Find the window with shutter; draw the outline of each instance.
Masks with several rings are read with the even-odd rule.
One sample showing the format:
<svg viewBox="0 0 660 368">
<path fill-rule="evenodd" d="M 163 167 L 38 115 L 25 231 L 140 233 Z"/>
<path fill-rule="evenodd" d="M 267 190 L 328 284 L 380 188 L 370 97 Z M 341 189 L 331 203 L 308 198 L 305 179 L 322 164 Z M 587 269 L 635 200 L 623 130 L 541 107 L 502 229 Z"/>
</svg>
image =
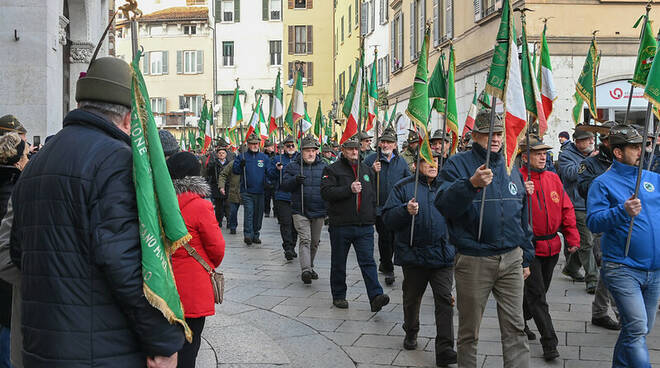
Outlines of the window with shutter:
<svg viewBox="0 0 660 368">
<path fill-rule="evenodd" d="M 354 8 L 355 14 L 355 27 L 357 28 L 359 24 L 358 25 L 359 13 L 359 9 L 360 11 L 359 4 L 359 0 L 355 0 L 355 4 Z"/>
<path fill-rule="evenodd" d="M 222 0 L 221 5 L 221 17 L 216 18 L 224 22 L 234 22 L 235 18 L 235 10 L 236 4 L 234 0 Z"/>
<path fill-rule="evenodd" d="M 233 66 L 234 64 L 234 42 L 232 41 L 224 41 L 226 42 L 222 42 L 222 48 L 223 66 Z"/>
<path fill-rule="evenodd" d="M 176 70 L 177 74 L 182 74 L 183 72 L 183 52 L 179 50 L 177 50 L 176 55 L 177 60 L 176 65 Z"/>
<path fill-rule="evenodd" d="M 474 18 L 475 22 L 476 22 L 481 19 L 481 1 L 483 0 L 473 0 L 474 14 Z"/>
<path fill-rule="evenodd" d="M 440 35 L 442 27 L 440 23 L 441 16 L 440 12 L 440 8 L 441 4 L 438 4 L 443 0 L 433 0 L 433 45 L 437 47 L 440 43 Z"/>
<path fill-rule="evenodd" d="M 384 73 L 384 84 L 387 84 L 389 81 L 389 71 L 388 73 L 390 62 L 390 57 L 388 54 L 385 58 L 384 67 L 385 72 Z"/>
<path fill-rule="evenodd" d="M 400 13 L 399 16 L 398 29 L 399 27 L 398 34 L 398 50 L 399 57 L 398 64 L 399 64 L 398 68 L 402 68 L 404 64 L 404 40 L 403 33 L 404 27 L 403 25 L 404 21 L 404 17 L 403 13 Z"/>
<path fill-rule="evenodd" d="M 308 25 L 307 28 L 307 51 L 306 49 L 307 54 L 313 54 L 313 27 L 312 25 Z"/>
<path fill-rule="evenodd" d="M 416 0 L 412 0 L 410 4 L 410 31 L 409 35 L 410 43 L 409 48 L 411 61 L 416 59 L 416 44 L 415 40 L 416 36 L 416 12 L 415 6 L 416 4 Z"/>
<path fill-rule="evenodd" d="M 307 0 L 306 8 L 308 9 L 312 9 L 313 7 L 313 0 Z"/>
<path fill-rule="evenodd" d="M 289 56 L 294 54 L 295 42 L 295 31 L 294 26 L 288 26 L 288 52 Z"/>
<path fill-rule="evenodd" d="M 203 50 L 197 50 L 196 71 L 196 73 L 203 73 Z"/>
<path fill-rule="evenodd" d="M 294 8 L 297 9 L 306 9 L 307 7 L 307 1 L 309 0 L 294 0 Z"/>
<path fill-rule="evenodd" d="M 233 98 L 234 98 L 233 94 L 228 94 L 230 95 L 222 95 L 221 105 L 221 114 L 222 122 L 224 125 L 228 125 L 231 119 L 231 117 L 233 106 Z"/>
<path fill-rule="evenodd" d="M 169 52 L 167 51 L 163 51 L 162 54 L 162 73 L 165 74 L 169 74 L 169 62 L 168 57 L 169 59 Z"/>
<path fill-rule="evenodd" d="M 143 64 L 143 74 L 145 75 L 149 75 L 150 73 L 150 52 L 146 52 L 144 53 Z"/>
<path fill-rule="evenodd" d="M 445 22 L 446 29 L 445 30 L 447 39 L 453 39 L 453 14 L 454 16 L 453 7 L 453 0 L 445 0 L 446 4 L 445 17 L 446 21 Z"/>
<path fill-rule="evenodd" d="M 281 51 L 281 41 L 277 40 L 278 41 L 269 41 L 270 51 L 270 64 L 271 66 L 276 65 L 281 65 L 281 58 L 282 60 Z"/>
<path fill-rule="evenodd" d="M 240 0 L 234 0 L 234 22 L 239 22 L 240 20 Z"/>
<path fill-rule="evenodd" d="M 262 20 L 266 21 L 269 20 L 269 0 L 262 0 Z"/>
<path fill-rule="evenodd" d="M 391 38 L 390 47 L 390 52 L 394 54 L 395 55 L 397 55 L 397 49 L 398 45 L 397 40 L 398 33 L 397 32 L 397 20 L 396 15 L 390 26 L 390 34 Z M 391 71 L 394 71 L 394 65 L 392 65 L 392 67 Z"/>
<path fill-rule="evenodd" d="M 426 17 L 426 0 L 418 0 L 416 8 L 418 12 L 418 20 L 417 29 L 418 35 L 416 41 L 417 42 L 416 49 L 417 53 L 421 52 L 421 46 L 424 40 L 425 33 Z"/>
<path fill-rule="evenodd" d="M 282 0 L 268 0 L 270 4 L 269 12 L 270 18 L 270 20 L 281 20 L 281 14 Z"/>
<path fill-rule="evenodd" d="M 345 32 L 344 22 L 344 18 L 342 15 L 341 20 L 341 41 L 343 44 L 344 40 Z"/>
<path fill-rule="evenodd" d="M 294 0 L 288 0 L 288 9 L 294 9 Z"/>
<path fill-rule="evenodd" d="M 182 110 L 186 108 L 186 103 L 185 96 L 179 96 L 179 109 Z"/>
<path fill-rule="evenodd" d="M 307 86 L 312 86 L 313 84 L 313 63 L 311 62 L 306 62 L 307 72 L 306 79 L 307 77 Z"/>
<path fill-rule="evenodd" d="M 368 33 L 369 29 L 369 23 L 368 25 L 369 17 L 369 3 L 367 2 L 363 2 L 365 3 L 361 3 L 360 28 L 360 33 L 361 35 L 365 35 Z"/>
<path fill-rule="evenodd" d="M 370 14 L 370 32 L 373 32 L 375 28 L 375 0 L 371 0 L 369 4 Z"/>
<path fill-rule="evenodd" d="M 295 49 L 294 54 L 307 54 L 307 26 L 302 26 L 294 26 L 295 32 Z"/>
<path fill-rule="evenodd" d="M 351 35 L 352 31 L 352 9 L 350 5 L 349 4 L 348 13 L 348 35 Z M 358 21 L 356 16 L 356 22 Z"/>
<path fill-rule="evenodd" d="M 149 68 L 150 74 L 155 75 L 161 75 L 162 73 L 162 52 L 158 51 L 156 52 L 150 52 L 149 55 Z"/>
<path fill-rule="evenodd" d="M 385 0 L 379 0 L 379 22 L 381 25 L 385 23 Z"/>
</svg>

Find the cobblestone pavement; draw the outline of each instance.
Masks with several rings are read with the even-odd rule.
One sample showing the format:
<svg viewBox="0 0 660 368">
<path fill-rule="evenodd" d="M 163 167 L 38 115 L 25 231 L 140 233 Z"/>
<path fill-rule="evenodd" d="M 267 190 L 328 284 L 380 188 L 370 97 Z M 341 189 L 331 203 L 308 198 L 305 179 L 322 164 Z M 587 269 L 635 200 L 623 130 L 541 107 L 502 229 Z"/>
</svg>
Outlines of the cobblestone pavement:
<svg viewBox="0 0 660 368">
<path fill-rule="evenodd" d="M 420 319 L 419 348 L 413 351 L 403 350 L 401 271 L 397 266 L 397 280 L 392 287 L 386 287 L 380 274 L 381 284 L 392 300 L 381 312 L 372 313 L 353 250 L 348 256 L 347 277 L 349 310 L 333 308 L 329 285 L 330 247 L 327 227 L 324 227 L 315 266 L 320 278 L 305 286 L 300 279 L 300 267 L 297 259 L 287 263 L 283 255 L 277 220 L 271 217 L 264 219 L 261 245 L 245 246 L 242 241 L 242 213 L 239 213 L 238 235 L 230 235 L 228 230 L 223 230 L 227 246 L 225 259 L 220 267 L 226 277 L 225 302 L 216 308 L 216 315 L 207 319 L 197 366 L 201 368 L 222 367 L 358 367 L 362 368 L 392 366 L 415 367 L 435 367 L 433 301 L 429 287 L 424 297 Z M 532 367 L 601 368 L 608 367 L 617 333 L 590 324 L 592 296 L 587 294 L 583 283 L 575 283 L 560 274 L 563 259 L 557 267 L 549 293 L 550 307 L 559 341 L 560 359 L 547 364 L 542 358 L 542 349 L 537 340 L 530 342 Z M 496 315 L 495 303 L 491 296 L 481 325 L 479 349 L 479 367 L 502 367 L 500 335 Z M 660 331 L 656 326 L 647 340 L 652 363 L 660 363 Z M 529 328 L 536 331 L 533 321 Z M 378 261 L 377 247 L 374 254 Z"/>
</svg>

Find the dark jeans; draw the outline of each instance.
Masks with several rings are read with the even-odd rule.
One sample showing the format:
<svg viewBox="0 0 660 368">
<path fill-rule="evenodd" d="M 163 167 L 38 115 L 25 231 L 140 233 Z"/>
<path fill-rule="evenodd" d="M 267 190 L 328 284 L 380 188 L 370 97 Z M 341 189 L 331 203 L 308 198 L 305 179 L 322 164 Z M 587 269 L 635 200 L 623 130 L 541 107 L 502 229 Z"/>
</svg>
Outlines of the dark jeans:
<svg viewBox="0 0 660 368">
<path fill-rule="evenodd" d="M 259 239 L 261 229 L 262 225 L 263 215 L 264 197 L 263 193 L 259 194 L 249 193 L 241 193 L 241 198 L 243 203 L 244 209 L 243 234 L 245 239 Z"/>
<path fill-rule="evenodd" d="M 280 230 L 281 237 L 283 242 L 282 246 L 285 251 L 294 251 L 296 245 L 297 239 L 297 233 L 293 221 L 291 203 L 288 201 L 278 200 L 276 201 L 278 210 L 277 213 Z"/>
<path fill-rule="evenodd" d="M 238 203 L 230 202 L 230 211 L 228 219 L 228 225 L 231 231 L 232 230 L 236 230 L 236 229 L 238 225 L 237 215 L 239 207 L 240 207 L 240 203 Z"/>
<path fill-rule="evenodd" d="M 265 215 L 269 215 L 271 211 L 271 201 L 273 201 L 273 208 L 275 207 L 274 204 L 275 199 L 274 198 L 274 189 L 272 188 L 266 188 L 264 192 L 264 213 Z"/>
<path fill-rule="evenodd" d="M 525 281 L 524 291 L 523 310 L 525 320 L 533 319 L 541 335 L 540 340 L 541 345 L 545 347 L 556 347 L 558 343 L 558 339 L 555 332 L 546 297 L 552 279 L 553 271 L 560 255 L 558 253 L 556 256 L 544 257 L 535 256 L 530 265 L 530 275 Z"/>
<path fill-rule="evenodd" d="M 390 231 L 388 227 L 383 223 L 381 215 L 376 218 L 376 229 L 378 233 L 378 245 L 380 257 L 380 269 L 384 272 L 394 272 L 394 267 L 392 262 L 393 254 L 394 232 Z"/>
<path fill-rule="evenodd" d="M 419 328 L 419 315 L 422 299 L 428 283 L 430 284 L 434 299 L 436 332 L 435 351 L 438 354 L 454 348 L 453 315 L 452 297 L 453 267 L 449 267 L 433 269 L 404 266 L 402 268 L 404 277 L 402 286 L 403 292 L 404 331 L 408 334 L 417 335 Z"/>
<path fill-rule="evenodd" d="M 185 342 L 183 348 L 178 352 L 177 361 L 177 368 L 194 368 L 201 342 L 201 334 L 203 330 L 205 322 L 205 317 L 198 318 L 186 318 L 186 321 L 193 334 L 191 343 Z"/>
<path fill-rule="evenodd" d="M 11 368 L 12 366 L 10 360 L 10 328 L 0 325 L 0 368 Z"/>
<path fill-rule="evenodd" d="M 373 254 L 374 237 L 372 225 L 360 226 L 350 225 L 348 226 L 330 226 L 328 231 L 330 236 L 331 246 L 331 271 L 330 280 L 333 299 L 345 299 L 347 290 L 346 279 L 346 264 L 348 255 L 351 245 L 353 245 L 370 302 L 378 295 L 383 294 L 383 290 L 378 280 L 377 269 L 374 259 Z"/>
<path fill-rule="evenodd" d="M 575 210 L 577 230 L 578 229 L 580 237 L 580 248 L 575 252 L 571 254 L 567 252 L 567 246 L 564 250 L 567 261 L 564 267 L 568 272 L 577 273 L 583 266 L 585 273 L 585 280 L 587 287 L 591 284 L 595 286 L 598 280 L 598 271 L 593 251 L 593 236 L 592 234 L 586 225 L 586 212 Z"/>
</svg>

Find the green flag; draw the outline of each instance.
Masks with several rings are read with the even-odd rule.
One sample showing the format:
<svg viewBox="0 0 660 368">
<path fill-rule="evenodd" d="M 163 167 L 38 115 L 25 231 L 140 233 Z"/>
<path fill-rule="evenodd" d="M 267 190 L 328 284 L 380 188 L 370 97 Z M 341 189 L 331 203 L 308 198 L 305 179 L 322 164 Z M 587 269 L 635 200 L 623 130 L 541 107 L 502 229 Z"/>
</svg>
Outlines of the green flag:
<svg viewBox="0 0 660 368">
<path fill-rule="evenodd" d="M 480 106 L 479 105 L 479 110 L 483 110 L 491 107 L 491 99 L 485 89 L 480 93 L 480 95 L 478 99 Z"/>
<path fill-rule="evenodd" d="M 599 54 L 595 37 L 592 40 L 583 68 L 576 85 L 576 92 L 588 106 L 592 116 L 596 120 L 598 120 L 596 97 L 596 88 L 598 69 L 600 61 L 600 54 Z"/>
<path fill-rule="evenodd" d="M 323 132 L 322 121 L 323 114 L 322 113 L 321 105 L 321 101 L 319 100 L 315 118 L 314 130 L 314 134 L 320 139 Z"/>
<path fill-rule="evenodd" d="M 203 135 L 205 131 L 206 127 L 206 125 L 209 121 L 208 116 L 209 114 L 206 101 L 204 101 L 202 110 L 200 114 L 200 117 L 198 121 L 198 126 L 200 133 L 200 135 Z"/>
<path fill-rule="evenodd" d="M 447 95 L 447 77 L 444 68 L 444 54 L 441 55 L 436 65 L 429 81 L 429 85 L 428 89 L 429 97 L 434 99 L 433 104 L 433 108 L 440 113 L 445 113 L 445 106 Z"/>
<path fill-rule="evenodd" d="M 132 105 L 131 126 L 131 143 L 133 155 L 133 171 L 136 194 L 142 259 L 143 289 L 147 300 L 165 316 L 170 323 L 178 323 L 183 326 L 187 340 L 192 342 L 192 333 L 186 323 L 183 309 L 174 279 L 170 258 L 176 249 L 191 239 L 181 215 L 176 194 L 168 170 L 150 104 L 147 89 L 139 67 L 141 52 L 138 51 L 132 64 L 133 72 L 131 94 Z"/>
<path fill-rule="evenodd" d="M 427 127 L 430 114 L 428 79 L 428 57 L 429 29 L 425 29 L 425 35 L 417 65 L 415 77 L 413 82 L 412 91 L 407 108 L 406 113 L 415 126 L 420 139 L 420 144 L 419 153 L 421 158 L 431 165 L 436 166 L 429 143 L 429 137 Z"/>
<path fill-rule="evenodd" d="M 660 48 L 657 48 L 650 71 L 649 72 L 645 87 L 644 96 L 650 102 L 654 105 L 654 110 L 660 109 L 660 60 L 660 56 L 656 52 L 660 52 Z"/>
<path fill-rule="evenodd" d="M 295 131 L 294 123 L 293 119 L 292 108 L 293 98 L 291 98 L 289 103 L 285 117 L 284 122 L 285 122 L 284 126 L 288 133 L 291 134 Z"/>
<path fill-rule="evenodd" d="M 193 151 L 194 150 L 195 150 L 197 146 L 196 137 L 195 133 L 193 129 L 190 129 L 188 130 L 189 150 Z"/>
<path fill-rule="evenodd" d="M 453 46 L 450 43 L 449 63 L 447 79 L 447 85 L 446 112 L 445 116 L 447 123 L 447 128 L 451 131 L 452 137 L 452 145 L 450 153 L 455 154 L 458 142 L 458 127 L 457 108 L 455 84 L 455 58 Z"/>
<path fill-rule="evenodd" d="M 393 124 L 395 123 L 396 113 L 398 102 L 398 98 L 395 102 L 393 110 L 389 118 L 389 121 L 388 126 L 393 127 L 394 130 Z"/>
<path fill-rule="evenodd" d="M 641 88 L 645 87 L 651 67 L 653 62 L 657 47 L 657 43 L 651 28 L 650 22 L 644 15 L 644 28 L 642 32 L 642 37 L 640 42 L 636 64 L 631 84 Z"/>
<path fill-rule="evenodd" d="M 575 124 L 576 125 L 580 124 L 581 123 L 583 110 L 584 101 L 580 95 L 576 92 L 575 92 L 573 96 L 575 103 L 574 107 L 572 109 L 572 117 Z"/>
</svg>

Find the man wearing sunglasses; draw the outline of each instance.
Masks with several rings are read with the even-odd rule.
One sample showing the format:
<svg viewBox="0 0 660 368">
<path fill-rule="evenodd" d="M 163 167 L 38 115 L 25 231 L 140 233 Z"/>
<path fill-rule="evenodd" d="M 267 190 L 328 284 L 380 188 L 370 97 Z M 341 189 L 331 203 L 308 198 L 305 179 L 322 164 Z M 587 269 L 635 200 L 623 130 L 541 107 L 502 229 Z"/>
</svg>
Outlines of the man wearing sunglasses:
<svg viewBox="0 0 660 368">
<path fill-rule="evenodd" d="M 297 238 L 297 233 L 294 226 L 292 209 L 291 204 L 291 195 L 290 191 L 284 191 L 280 189 L 284 169 L 290 162 L 296 160 L 298 156 L 295 145 L 294 139 L 292 135 L 288 135 L 283 141 L 284 149 L 284 153 L 273 156 L 273 163 L 277 171 L 275 172 L 276 176 L 270 178 L 275 188 L 275 199 L 277 210 L 277 215 L 285 258 L 290 261 L 297 256 L 295 249 Z"/>
<path fill-rule="evenodd" d="M 660 197 L 658 193 L 660 186 L 660 175 L 647 171 L 642 172 L 638 196 L 634 196 L 636 186 L 638 169 L 644 139 L 631 125 L 615 125 L 610 132 L 609 141 L 614 159 L 611 168 L 595 179 L 589 189 L 587 204 L 587 224 L 594 233 L 603 232 L 601 247 L 603 255 L 601 275 L 605 284 L 611 293 L 617 305 L 621 321 L 621 330 L 613 352 L 613 367 L 651 367 L 645 336 L 652 330 L 660 296 L 660 243 L 660 234 L 656 229 L 660 228 L 660 217 L 656 215 L 660 209 Z M 630 243 L 626 246 L 630 223 L 634 220 Z"/>
</svg>

